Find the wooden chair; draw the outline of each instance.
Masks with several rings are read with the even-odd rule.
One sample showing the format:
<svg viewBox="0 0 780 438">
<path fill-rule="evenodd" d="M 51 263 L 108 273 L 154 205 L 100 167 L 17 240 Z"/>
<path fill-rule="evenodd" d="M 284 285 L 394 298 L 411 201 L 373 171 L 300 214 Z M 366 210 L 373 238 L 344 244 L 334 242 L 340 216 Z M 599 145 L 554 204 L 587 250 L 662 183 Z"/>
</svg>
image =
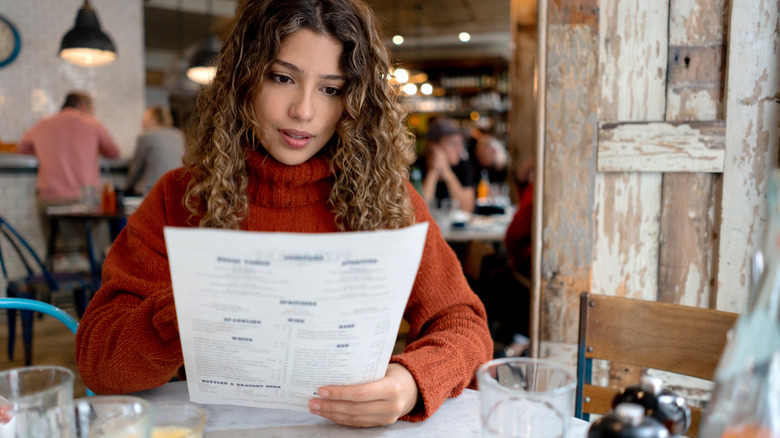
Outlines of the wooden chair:
<svg viewBox="0 0 780 438">
<path fill-rule="evenodd" d="M 588 421 L 589 413 L 604 415 L 610 412 L 612 400 L 620 388 L 599 387 L 591 384 L 592 361 L 597 358 L 623 364 L 666 371 L 713 381 L 715 370 L 726 342 L 728 332 L 737 320 L 738 314 L 673 304 L 591 294 L 584 291 L 581 295 L 577 374 L 578 380 L 575 403 L 575 417 Z M 686 435 L 697 436 L 701 409 L 691 407 L 692 418 L 691 425 Z"/>
</svg>

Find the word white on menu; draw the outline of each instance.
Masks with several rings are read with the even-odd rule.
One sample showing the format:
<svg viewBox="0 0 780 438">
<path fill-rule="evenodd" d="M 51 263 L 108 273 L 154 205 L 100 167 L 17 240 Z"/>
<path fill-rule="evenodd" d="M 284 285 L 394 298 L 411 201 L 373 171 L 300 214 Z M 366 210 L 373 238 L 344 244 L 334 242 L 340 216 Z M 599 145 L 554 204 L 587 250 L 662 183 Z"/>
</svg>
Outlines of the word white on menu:
<svg viewBox="0 0 780 438">
<path fill-rule="evenodd" d="M 313 234 L 303 233 L 268 233 L 209 229 L 168 227 L 164 230 L 190 398 L 194 403 L 225 404 L 306 411 L 308 402 L 322 385 L 349 385 L 376 381 L 384 376 L 395 342 L 398 330 L 419 266 L 428 226 L 424 223 L 397 230 Z"/>
</svg>

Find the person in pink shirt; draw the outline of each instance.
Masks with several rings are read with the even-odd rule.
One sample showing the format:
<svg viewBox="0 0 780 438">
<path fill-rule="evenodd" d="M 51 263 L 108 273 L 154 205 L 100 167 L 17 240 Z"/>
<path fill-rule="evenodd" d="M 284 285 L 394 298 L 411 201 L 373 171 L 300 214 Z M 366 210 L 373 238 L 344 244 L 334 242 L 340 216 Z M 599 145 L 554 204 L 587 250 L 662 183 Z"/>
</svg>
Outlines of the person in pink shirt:
<svg viewBox="0 0 780 438">
<path fill-rule="evenodd" d="M 25 133 L 17 145 L 17 152 L 24 154 L 36 155 L 39 163 L 37 182 L 37 192 L 40 199 L 48 201 L 80 201 L 82 194 L 82 187 L 92 186 L 97 194 L 101 186 L 99 157 L 116 158 L 120 155 L 117 147 L 106 129 L 93 115 L 93 103 L 89 95 L 72 91 L 67 96 L 60 112 L 39 121 Z"/>
<path fill-rule="evenodd" d="M 93 115 L 93 102 L 89 95 L 78 92 L 71 92 L 66 97 L 61 111 L 39 121 L 24 134 L 17 145 L 17 153 L 35 155 L 38 160 L 37 187 L 38 208 L 44 236 L 48 240 L 49 229 L 45 211 L 48 206 L 74 204 L 82 201 L 82 191 L 86 186 L 97 197 L 100 193 L 101 183 L 99 157 L 116 158 L 120 155 L 117 147 L 107 130 Z"/>
</svg>

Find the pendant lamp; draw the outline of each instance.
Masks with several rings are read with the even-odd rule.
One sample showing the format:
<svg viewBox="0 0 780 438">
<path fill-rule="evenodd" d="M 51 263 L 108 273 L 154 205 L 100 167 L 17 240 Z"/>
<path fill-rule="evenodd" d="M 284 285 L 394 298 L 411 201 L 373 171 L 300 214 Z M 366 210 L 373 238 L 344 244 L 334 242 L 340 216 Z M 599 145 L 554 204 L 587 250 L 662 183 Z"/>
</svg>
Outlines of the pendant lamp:
<svg viewBox="0 0 780 438">
<path fill-rule="evenodd" d="M 79 10 L 76 17 L 74 26 L 65 34 L 61 42 L 59 56 L 76 65 L 88 67 L 101 66 L 112 62 L 116 59 L 117 51 L 110 37 L 102 31 L 96 12 L 91 6 L 89 0 L 85 0 L 83 5 Z"/>
<path fill-rule="evenodd" d="M 211 82 L 216 73 L 216 68 L 215 63 L 221 47 L 221 41 L 215 34 L 209 33 L 202 41 L 197 50 L 190 59 L 189 67 L 187 71 L 187 77 L 194 82 L 205 85 Z M 211 24 L 212 6 L 211 0 L 208 1 L 208 19 L 209 25 Z"/>
<path fill-rule="evenodd" d="M 216 68 L 214 64 L 220 51 L 221 45 L 220 39 L 215 34 L 210 34 L 204 38 L 197 50 L 190 59 L 189 67 L 187 71 L 187 77 L 191 80 L 200 84 L 206 84 L 210 83 L 216 73 Z"/>
</svg>

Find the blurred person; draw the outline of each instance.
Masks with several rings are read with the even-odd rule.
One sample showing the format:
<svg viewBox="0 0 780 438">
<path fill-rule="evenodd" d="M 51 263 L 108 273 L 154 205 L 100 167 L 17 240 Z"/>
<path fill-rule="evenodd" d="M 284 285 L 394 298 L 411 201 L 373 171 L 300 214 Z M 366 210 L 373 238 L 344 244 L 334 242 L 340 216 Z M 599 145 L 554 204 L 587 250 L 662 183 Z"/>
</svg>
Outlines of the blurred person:
<svg viewBox="0 0 780 438">
<path fill-rule="evenodd" d="M 440 206 L 443 199 L 450 199 L 457 203 L 459 209 L 468 212 L 473 212 L 475 204 L 475 197 L 474 180 L 471 166 L 465 149 L 463 132 L 454 120 L 447 118 L 437 118 L 432 120 L 427 134 L 427 148 L 424 159 L 420 161 L 423 178 L 422 186 L 424 199 L 430 205 Z"/>
<path fill-rule="evenodd" d="M 73 91 L 67 94 L 60 112 L 39 121 L 24 134 L 17 145 L 17 151 L 22 154 L 36 155 L 38 161 L 37 184 L 36 182 L 38 210 L 44 237 L 48 240 L 50 232 L 46 210 L 47 206 L 76 204 L 81 203 L 85 193 L 89 192 L 96 198 L 101 192 L 101 173 L 99 161 L 100 156 L 112 159 L 119 157 L 119 151 L 107 129 L 93 116 L 94 110 L 93 102 L 90 96 L 82 92 Z M 75 230 L 63 229 L 59 236 L 73 235 Z"/>
<path fill-rule="evenodd" d="M 166 172 L 182 166 L 182 160 L 185 150 L 185 139 L 183 133 L 177 128 L 173 126 L 171 113 L 166 107 L 152 106 L 145 111 L 142 121 L 143 133 L 139 136 L 133 158 L 130 163 L 126 185 L 127 194 L 132 194 L 145 196 L 151 188 Z"/>
</svg>

